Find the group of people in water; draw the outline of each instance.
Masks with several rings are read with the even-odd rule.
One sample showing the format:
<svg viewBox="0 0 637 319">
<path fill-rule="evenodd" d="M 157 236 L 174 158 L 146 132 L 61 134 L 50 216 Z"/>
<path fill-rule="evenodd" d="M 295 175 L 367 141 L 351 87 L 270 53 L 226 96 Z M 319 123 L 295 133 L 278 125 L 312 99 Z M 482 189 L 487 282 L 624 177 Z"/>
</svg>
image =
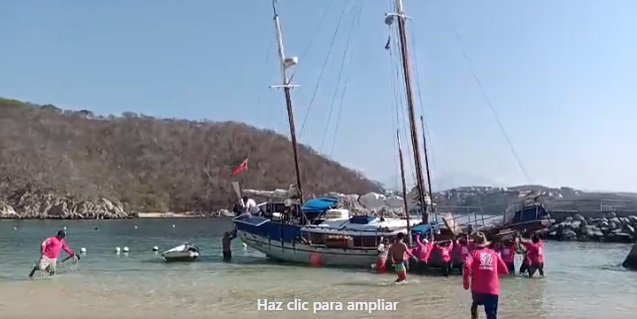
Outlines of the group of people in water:
<svg viewBox="0 0 637 319">
<path fill-rule="evenodd" d="M 497 319 L 499 288 L 499 275 L 515 275 L 515 257 L 518 252 L 524 255 L 523 263 L 519 270 L 519 274 L 528 274 L 528 278 L 533 276 L 537 272 L 544 277 L 544 265 L 543 242 L 534 233 L 529 240 L 515 235 L 513 239 L 494 242 L 489 242 L 484 233 L 479 232 L 469 235 L 462 235 L 454 240 L 436 241 L 433 235 L 423 239 L 415 235 L 415 242 L 411 248 L 405 241 L 406 237 L 405 233 L 399 233 L 392 244 L 383 238 L 378 247 L 378 260 L 376 264 L 376 271 L 382 273 L 392 268 L 397 277 L 396 283 L 404 282 L 407 278 L 408 267 L 417 272 L 422 272 L 430 268 L 437 268 L 442 269 L 444 275 L 448 276 L 453 269 L 459 269 L 463 276 L 463 289 L 471 290 L 472 296 L 471 315 L 472 319 L 478 318 L 477 306 L 484 306 L 487 319 Z"/>
</svg>

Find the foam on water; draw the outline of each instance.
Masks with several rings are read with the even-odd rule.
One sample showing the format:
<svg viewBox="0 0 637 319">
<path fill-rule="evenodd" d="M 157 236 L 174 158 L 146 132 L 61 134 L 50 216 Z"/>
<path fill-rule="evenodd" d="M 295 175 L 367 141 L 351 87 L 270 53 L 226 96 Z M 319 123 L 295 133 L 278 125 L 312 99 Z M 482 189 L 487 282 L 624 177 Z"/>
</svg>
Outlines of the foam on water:
<svg viewBox="0 0 637 319">
<path fill-rule="evenodd" d="M 63 224 L 53 221 L 0 222 L 0 252 L 5 256 L 0 266 L 0 308 L 7 317 L 49 317 L 84 318 L 97 313 L 99 318 L 165 318 L 178 316 L 192 318 L 300 318 L 308 315 L 297 311 L 257 312 L 257 300 L 265 298 L 287 302 L 299 298 L 305 301 L 373 301 L 380 298 L 400 302 L 396 313 L 375 312 L 372 317 L 387 318 L 413 318 L 415 313 L 427 313 L 427 317 L 454 319 L 468 317 L 470 295 L 462 289 L 461 277 L 410 276 L 406 285 L 386 285 L 396 278 L 392 275 L 376 275 L 367 271 L 339 270 L 282 265 L 266 261 L 264 256 L 250 249 L 244 250 L 239 240 L 233 243 L 234 263 L 222 263 L 220 256 L 220 235 L 232 227 L 230 223 L 218 220 L 137 220 L 138 229 L 134 230 L 130 221 L 97 221 L 65 222 L 68 227 L 68 242 L 71 248 L 85 247 L 92 252 L 83 256 L 76 271 L 63 272 L 51 280 L 25 280 L 43 238 L 54 234 Z M 546 246 L 546 277 L 535 280 L 518 277 L 502 279 L 501 318 L 547 318 L 556 319 L 585 318 L 604 309 L 604 318 L 631 318 L 637 310 L 635 299 L 637 274 L 611 267 L 623 259 L 631 246 L 610 244 L 558 243 L 549 242 Z M 156 246 L 168 249 L 185 241 L 190 241 L 201 249 L 202 257 L 197 263 L 167 264 L 151 249 Z M 310 315 L 320 318 L 370 318 L 367 312 L 331 311 Z M 115 246 L 131 248 L 128 255 L 112 253 Z M 30 300 L 42 300 L 38 307 L 34 307 Z"/>
</svg>

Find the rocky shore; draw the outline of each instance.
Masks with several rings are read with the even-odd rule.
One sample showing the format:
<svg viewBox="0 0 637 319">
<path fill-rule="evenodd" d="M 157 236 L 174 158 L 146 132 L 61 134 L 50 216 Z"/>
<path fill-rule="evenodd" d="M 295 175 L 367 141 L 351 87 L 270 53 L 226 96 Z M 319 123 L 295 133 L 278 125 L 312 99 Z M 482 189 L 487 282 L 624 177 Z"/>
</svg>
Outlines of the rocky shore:
<svg viewBox="0 0 637 319">
<path fill-rule="evenodd" d="M 609 213 L 606 217 L 598 218 L 585 218 L 578 214 L 567 218 L 563 221 L 555 223 L 543 231 L 546 239 L 562 241 L 589 241 L 604 242 L 627 243 L 634 243 L 637 239 L 637 216 L 632 215 L 627 217 L 617 217 L 615 213 Z"/>
<path fill-rule="evenodd" d="M 45 191 L 33 191 L 25 188 L 12 194 L 4 199 L 0 198 L 0 219 L 119 219 L 142 218 L 204 218 L 229 217 L 235 214 L 225 209 L 209 213 L 202 213 L 188 212 L 184 213 L 162 212 L 141 212 L 127 211 L 122 203 L 116 199 L 101 198 L 90 200 L 82 199 L 72 196 L 61 196 Z"/>
<path fill-rule="evenodd" d="M 76 198 L 72 196 L 59 196 L 50 192 L 42 191 L 30 191 L 26 189 L 14 193 L 6 199 L 0 201 L 0 219 L 120 219 L 134 217 L 125 211 L 123 205 L 119 201 L 102 198 L 94 200 L 84 200 Z"/>
</svg>

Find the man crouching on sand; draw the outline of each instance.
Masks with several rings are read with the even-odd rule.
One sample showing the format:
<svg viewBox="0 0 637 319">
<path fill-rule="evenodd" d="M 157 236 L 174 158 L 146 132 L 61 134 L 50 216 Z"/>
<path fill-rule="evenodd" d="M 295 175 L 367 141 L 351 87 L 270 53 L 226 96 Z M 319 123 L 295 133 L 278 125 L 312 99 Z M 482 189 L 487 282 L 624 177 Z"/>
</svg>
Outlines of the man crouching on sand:
<svg viewBox="0 0 637 319">
<path fill-rule="evenodd" d="M 395 283 L 399 283 L 405 281 L 407 277 L 407 272 L 405 260 L 405 257 L 408 256 L 412 258 L 415 258 L 413 254 L 410 251 L 408 247 L 404 242 L 405 234 L 400 232 L 397 236 L 397 240 L 390 246 L 389 251 L 389 255 L 394 266 L 395 272 L 397 276 Z"/>
<path fill-rule="evenodd" d="M 57 235 L 45 239 L 41 245 L 41 256 L 37 265 L 33 269 L 29 275 L 31 279 L 37 271 L 48 271 L 50 275 L 55 274 L 57 260 L 62 249 L 73 257 L 74 261 L 78 260 L 79 256 L 74 253 L 65 243 L 66 232 L 63 230 L 59 230 Z"/>
</svg>

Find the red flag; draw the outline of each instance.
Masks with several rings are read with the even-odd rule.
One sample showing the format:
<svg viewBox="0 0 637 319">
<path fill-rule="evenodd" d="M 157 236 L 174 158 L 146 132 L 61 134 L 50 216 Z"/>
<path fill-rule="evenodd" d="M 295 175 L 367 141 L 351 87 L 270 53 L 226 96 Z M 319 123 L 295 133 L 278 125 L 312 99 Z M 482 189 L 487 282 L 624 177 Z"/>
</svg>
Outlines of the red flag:
<svg viewBox="0 0 637 319">
<path fill-rule="evenodd" d="M 232 176 L 236 175 L 248 169 L 248 158 L 246 158 L 243 162 L 232 171 Z"/>
</svg>

